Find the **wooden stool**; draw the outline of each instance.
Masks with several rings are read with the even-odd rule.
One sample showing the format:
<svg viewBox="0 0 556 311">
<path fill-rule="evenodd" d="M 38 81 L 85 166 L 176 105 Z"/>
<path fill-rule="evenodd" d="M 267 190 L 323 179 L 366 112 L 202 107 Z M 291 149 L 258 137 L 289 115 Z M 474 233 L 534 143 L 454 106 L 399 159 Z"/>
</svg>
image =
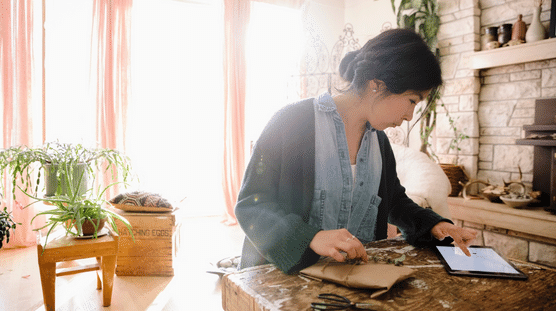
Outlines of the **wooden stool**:
<svg viewBox="0 0 556 311">
<path fill-rule="evenodd" d="M 102 270 L 102 281 L 98 271 L 97 272 L 97 290 L 103 289 L 103 307 L 111 306 L 112 291 L 118 248 L 119 236 L 115 233 L 109 230 L 107 234 L 96 239 L 77 239 L 73 237 L 64 235 L 56 237 L 51 234 L 44 249 L 43 246 L 44 239 L 39 236 L 37 241 L 38 261 L 40 272 L 45 310 L 55 310 L 55 277 L 85 272 L 98 270 Z M 58 262 L 77 260 L 86 258 L 96 258 L 98 263 L 94 264 L 74 267 L 69 268 L 57 269 L 56 264 Z M 60 233 L 64 234 L 64 230 Z"/>
</svg>

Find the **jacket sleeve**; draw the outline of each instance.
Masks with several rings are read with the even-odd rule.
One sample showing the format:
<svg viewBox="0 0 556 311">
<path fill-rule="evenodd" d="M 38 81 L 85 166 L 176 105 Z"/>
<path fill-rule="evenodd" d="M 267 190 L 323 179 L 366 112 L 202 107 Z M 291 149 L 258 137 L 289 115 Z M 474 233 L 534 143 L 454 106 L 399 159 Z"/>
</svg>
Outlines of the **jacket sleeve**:
<svg viewBox="0 0 556 311">
<path fill-rule="evenodd" d="M 386 169 L 390 178 L 389 187 L 389 199 L 391 203 L 390 211 L 388 217 L 388 222 L 398 227 L 402 233 L 406 241 L 412 245 L 420 246 L 451 243 L 451 237 L 440 241 L 434 238 L 431 233 L 431 229 L 438 223 L 442 221 L 448 222 L 454 224 L 451 220 L 442 217 L 431 209 L 426 209 L 419 206 L 408 197 L 405 192 L 405 188 L 401 185 L 396 173 L 396 165 L 394 155 L 388 139 L 385 142 Z"/>
<path fill-rule="evenodd" d="M 253 150 L 252 156 L 246 169 L 235 210 L 238 221 L 246 235 L 246 243 L 250 243 L 252 247 L 245 247 L 242 256 L 242 268 L 250 266 L 249 262 L 256 264 L 261 261 L 249 256 L 262 256 L 265 260 L 274 264 L 285 273 L 293 273 L 315 262 L 320 257 L 309 248 L 309 244 L 319 229 L 311 226 L 305 221 L 302 210 L 297 204 L 296 196 L 300 189 L 293 189 L 296 181 L 288 179 L 302 178 L 303 166 L 298 167 L 294 164 L 299 158 L 290 159 L 287 155 L 289 147 L 285 141 L 292 140 L 288 136 L 290 129 L 288 125 L 290 121 L 288 116 L 279 114 L 273 117 L 259 138 Z M 257 253 L 253 253 L 253 247 Z"/>
</svg>

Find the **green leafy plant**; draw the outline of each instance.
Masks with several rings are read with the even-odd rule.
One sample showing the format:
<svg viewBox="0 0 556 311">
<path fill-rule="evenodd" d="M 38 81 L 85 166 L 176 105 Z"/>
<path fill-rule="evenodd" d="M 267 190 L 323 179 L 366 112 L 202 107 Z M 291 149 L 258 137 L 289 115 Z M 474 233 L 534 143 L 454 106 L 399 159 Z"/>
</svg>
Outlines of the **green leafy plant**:
<svg viewBox="0 0 556 311">
<path fill-rule="evenodd" d="M 5 206 L 3 211 L 0 210 L 0 249 L 2 248 L 4 239 L 5 238 L 7 243 L 9 242 L 10 238 L 10 230 L 14 230 L 16 229 L 16 225 L 21 225 L 21 223 L 16 223 L 13 219 L 11 213 L 7 211 L 7 206 L 6 208 Z"/>
<path fill-rule="evenodd" d="M 76 165 L 81 164 L 85 165 L 87 175 L 105 174 L 110 172 L 114 177 L 119 176 L 124 183 L 133 179 L 130 159 L 115 149 L 87 148 L 80 144 L 71 144 L 56 142 L 50 142 L 38 147 L 16 146 L 0 151 L 0 179 L 7 173 L 12 184 L 12 195 L 15 200 L 18 181 L 25 192 L 32 192 L 35 197 L 40 190 L 41 180 L 41 175 L 45 175 L 49 166 L 54 166 L 53 171 L 57 181 L 54 195 L 61 195 L 69 180 L 67 176 L 74 174 Z M 0 184 L 4 196 L 6 191 L 3 183 Z M 91 187 L 89 183 L 84 191 Z M 88 179 L 84 177 L 79 181 Z M 36 170 L 36 180 L 34 174 Z"/>
<path fill-rule="evenodd" d="M 38 202 L 42 202 L 53 207 L 34 216 L 31 222 L 38 216 L 43 215 L 47 216 L 46 225 L 36 230 L 49 228 L 46 238 L 47 243 L 49 234 L 58 226 L 62 226 L 68 235 L 83 236 L 82 226 L 84 222 L 91 221 L 95 229 L 93 235 L 96 239 L 98 232 L 98 222 L 93 220 L 105 219 L 114 231 L 118 232 L 115 220 L 120 220 L 125 224 L 133 237 L 130 223 L 123 217 L 104 207 L 109 204 L 104 198 L 107 190 L 117 184 L 125 184 L 134 179 L 130 159 L 119 151 L 111 149 L 87 148 L 80 144 L 68 144 L 57 142 L 50 142 L 38 147 L 16 146 L 0 151 L 0 179 L 8 176 L 12 186 L 11 194 L 16 200 L 16 191 L 20 191 L 33 200 L 27 207 Z M 40 185 L 49 183 L 45 175 L 53 175 L 55 188 L 51 195 L 39 195 Z M 113 181 L 120 177 L 120 181 L 114 182 L 104 187 L 94 184 L 105 174 L 111 174 Z M 2 196 L 6 195 L 4 184 L 0 183 L 2 190 Z"/>
<path fill-rule="evenodd" d="M 83 224 L 88 221 L 92 223 L 94 227 L 93 237 L 97 238 L 99 230 L 99 220 L 105 220 L 115 232 L 119 233 L 115 220 L 121 221 L 127 228 L 133 238 L 133 233 L 129 221 L 111 210 L 104 207 L 110 203 L 104 199 L 105 191 L 120 182 L 113 183 L 103 188 L 98 185 L 98 191 L 94 193 L 94 188 L 88 189 L 83 196 L 79 194 L 78 183 L 73 182 L 73 175 L 68 175 L 69 182 L 67 194 L 61 194 L 45 198 L 41 198 L 28 193 L 21 188 L 22 192 L 34 200 L 27 207 L 38 202 L 43 202 L 54 207 L 37 214 L 32 218 L 31 223 L 39 216 L 43 215 L 48 216 L 46 223 L 43 227 L 33 230 L 37 231 L 48 227 L 45 244 L 47 244 L 49 236 L 53 230 L 59 226 L 63 227 L 67 235 L 78 236 L 83 236 Z M 76 178 L 83 178 L 83 174 Z M 65 167 L 65 171 L 70 169 Z M 68 166 L 68 164 L 61 165 Z"/>
</svg>

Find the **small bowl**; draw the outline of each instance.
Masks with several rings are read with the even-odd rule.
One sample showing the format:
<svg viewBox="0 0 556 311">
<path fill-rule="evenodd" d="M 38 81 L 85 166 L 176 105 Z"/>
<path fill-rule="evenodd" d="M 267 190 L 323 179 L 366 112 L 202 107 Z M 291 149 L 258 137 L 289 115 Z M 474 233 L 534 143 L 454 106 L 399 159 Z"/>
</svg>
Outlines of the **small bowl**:
<svg viewBox="0 0 556 311">
<path fill-rule="evenodd" d="M 528 204 L 532 202 L 534 199 L 530 197 L 526 198 L 511 198 L 510 195 L 504 195 L 500 196 L 500 198 L 505 204 L 513 208 L 519 209 L 526 208 Z"/>
</svg>

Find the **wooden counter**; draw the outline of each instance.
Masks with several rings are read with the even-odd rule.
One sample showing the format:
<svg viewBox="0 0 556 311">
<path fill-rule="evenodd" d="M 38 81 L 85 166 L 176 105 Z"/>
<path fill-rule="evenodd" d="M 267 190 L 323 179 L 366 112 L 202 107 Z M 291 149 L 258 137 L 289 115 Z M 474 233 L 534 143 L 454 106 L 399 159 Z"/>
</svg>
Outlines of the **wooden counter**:
<svg viewBox="0 0 556 311">
<path fill-rule="evenodd" d="M 370 299 L 371 290 L 351 289 L 331 283 L 312 280 L 298 275 L 286 275 L 271 265 L 258 266 L 224 276 L 222 292 L 223 310 L 228 311 L 311 310 L 310 303 L 316 301 L 318 293 L 334 293 L 342 295 L 355 302 L 372 302 L 379 305 L 382 310 L 550 310 L 556 310 L 556 301 L 553 296 L 556 291 L 556 271 L 527 263 L 515 262 L 516 266 L 528 276 L 528 281 L 452 276 L 448 275 L 432 250 L 413 248 L 402 239 L 375 241 L 367 245 L 367 254 L 380 258 L 380 262 L 406 255 L 403 265 L 417 270 L 414 276 L 395 285 L 390 291 L 375 299 Z"/>
</svg>

